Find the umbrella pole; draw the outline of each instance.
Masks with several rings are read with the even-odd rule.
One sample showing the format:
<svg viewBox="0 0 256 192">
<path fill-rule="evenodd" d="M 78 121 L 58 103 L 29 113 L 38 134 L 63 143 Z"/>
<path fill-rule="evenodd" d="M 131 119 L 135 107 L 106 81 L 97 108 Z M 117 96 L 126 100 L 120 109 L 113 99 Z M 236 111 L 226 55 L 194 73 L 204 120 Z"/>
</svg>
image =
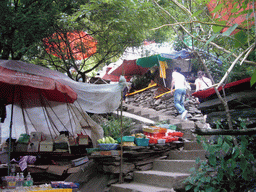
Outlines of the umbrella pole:
<svg viewBox="0 0 256 192">
<path fill-rule="evenodd" d="M 123 91 L 121 91 L 121 107 L 120 111 L 121 115 L 120 114 L 121 119 L 121 123 L 120 127 L 121 125 L 120 131 L 121 129 L 121 144 L 120 159 L 120 172 L 119 179 L 119 183 L 123 183 L 123 178 L 122 174 L 123 170 L 123 125 L 122 120 L 123 116 L 122 118 L 123 103 L 123 99 L 122 94 L 123 96 Z"/>
<path fill-rule="evenodd" d="M 11 156 L 11 151 L 12 141 L 11 143 L 12 136 L 12 132 L 13 116 L 14 100 L 15 85 L 14 87 L 13 95 L 12 99 L 13 97 L 11 112 L 11 117 L 9 131 L 9 142 L 8 157 L 8 174 L 10 177 L 10 168 L 11 158 L 10 160 Z"/>
</svg>

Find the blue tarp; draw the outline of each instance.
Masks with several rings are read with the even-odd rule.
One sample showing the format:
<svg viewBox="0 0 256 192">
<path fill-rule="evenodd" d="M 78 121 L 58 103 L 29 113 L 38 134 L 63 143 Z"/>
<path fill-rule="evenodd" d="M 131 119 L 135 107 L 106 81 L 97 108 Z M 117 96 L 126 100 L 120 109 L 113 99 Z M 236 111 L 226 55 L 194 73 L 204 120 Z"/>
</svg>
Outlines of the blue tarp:
<svg viewBox="0 0 256 192">
<path fill-rule="evenodd" d="M 184 49 L 183 50 L 174 52 L 170 54 L 160 54 L 161 57 L 168 59 L 179 59 L 177 58 L 186 59 L 190 59 L 194 57 L 194 54 L 188 50 Z M 215 56 L 213 54 L 207 53 L 205 51 L 201 51 L 199 52 L 203 52 L 203 53 L 206 58 L 216 62 L 217 64 L 221 65 L 222 63 L 222 61 L 220 60 Z"/>
<path fill-rule="evenodd" d="M 154 55 L 147 57 L 140 58 L 136 60 L 136 64 L 141 66 L 144 67 L 152 67 L 156 65 L 159 65 L 159 61 L 163 61 L 175 59 L 181 58 L 179 59 L 190 59 L 195 57 L 195 55 L 190 50 L 182 49 L 184 50 L 174 52 L 169 54 L 165 53 Z M 199 52 L 203 52 L 205 58 L 206 58 L 215 62 L 219 65 L 223 64 L 222 63 L 222 61 L 212 54 L 206 53 L 205 51 L 201 51 Z"/>
<path fill-rule="evenodd" d="M 186 50 L 180 50 L 182 51 L 177 51 L 170 54 L 163 53 L 159 55 L 162 55 L 160 56 L 165 58 L 168 59 L 179 59 L 177 58 L 186 59 L 192 58 L 194 57 L 192 53 Z"/>
</svg>

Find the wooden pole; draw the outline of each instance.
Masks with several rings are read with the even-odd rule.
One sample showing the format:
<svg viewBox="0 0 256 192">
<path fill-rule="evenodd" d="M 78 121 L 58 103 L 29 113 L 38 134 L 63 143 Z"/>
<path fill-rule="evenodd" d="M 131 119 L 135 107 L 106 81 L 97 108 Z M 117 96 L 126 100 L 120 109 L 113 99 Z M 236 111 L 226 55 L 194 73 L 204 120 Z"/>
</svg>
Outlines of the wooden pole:
<svg viewBox="0 0 256 192">
<path fill-rule="evenodd" d="M 12 132 L 13 116 L 14 101 L 15 93 L 15 87 L 16 87 L 14 84 L 12 99 L 12 104 L 11 113 L 11 117 L 9 129 L 9 142 L 8 157 L 8 174 L 10 177 L 10 169 L 11 157 L 11 153 L 12 141 L 11 143 L 12 139 Z"/>
<path fill-rule="evenodd" d="M 120 159 L 120 172 L 119 179 L 119 183 L 123 183 L 123 178 L 122 174 L 123 170 L 123 124 L 122 119 L 123 121 L 122 117 L 123 119 L 122 115 L 123 107 L 123 99 L 122 94 L 123 96 L 123 91 L 121 91 L 121 103 L 120 107 L 121 107 L 120 111 L 121 115 L 120 115 L 121 117 L 120 124 L 121 140 L 121 144 Z"/>
</svg>

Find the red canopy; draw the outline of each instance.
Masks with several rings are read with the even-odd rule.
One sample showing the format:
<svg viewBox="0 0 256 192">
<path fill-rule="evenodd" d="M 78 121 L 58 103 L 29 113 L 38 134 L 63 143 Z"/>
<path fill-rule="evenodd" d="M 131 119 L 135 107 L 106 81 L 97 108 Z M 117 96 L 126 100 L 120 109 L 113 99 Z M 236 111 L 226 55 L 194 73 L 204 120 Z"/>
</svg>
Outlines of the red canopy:
<svg viewBox="0 0 256 192">
<path fill-rule="evenodd" d="M 222 3 L 225 5 L 216 13 L 211 13 L 212 17 L 213 17 L 220 20 L 221 21 L 227 21 L 227 25 L 229 25 L 231 26 L 235 24 L 239 24 L 241 26 L 246 28 L 247 27 L 246 18 L 247 14 L 241 14 L 241 12 L 245 10 L 240 5 L 240 3 L 245 0 L 243 0 L 239 3 L 237 2 L 239 1 L 227 0 L 211 0 L 208 4 L 207 6 L 210 12 L 214 10 L 218 4 Z M 253 9 L 253 5 L 248 3 L 246 8 L 245 9 L 246 10 Z M 254 23 L 253 19 L 248 21 L 248 26 L 251 27 Z M 233 7 L 237 9 L 237 11 L 233 12 L 232 11 Z M 240 30 L 236 30 L 231 34 L 234 34 L 238 32 Z M 221 31 L 224 32 L 229 28 L 225 28 Z M 252 11 L 250 18 L 254 17 L 253 16 L 253 13 Z M 256 6 L 256 1 L 255 4 Z"/>
<path fill-rule="evenodd" d="M 198 97 L 203 99 L 208 97 L 216 93 L 214 88 L 210 88 L 205 90 L 195 92 L 191 95 L 193 96 Z M 244 79 L 229 83 L 224 86 L 225 90 L 226 89 L 233 87 L 234 87 L 243 83 L 247 83 L 248 81 L 250 84 L 251 77 Z M 221 91 L 223 87 L 221 86 L 217 89 L 220 91 Z"/>
<path fill-rule="evenodd" d="M 120 76 L 109 74 L 108 73 L 111 69 L 113 67 L 108 67 L 105 74 L 102 78 L 102 79 L 107 80 L 114 82 L 119 82 Z M 132 76 L 125 76 L 126 81 L 129 81 L 131 77 Z"/>
<path fill-rule="evenodd" d="M 76 60 L 82 60 L 87 58 L 96 53 L 96 49 L 97 42 L 91 36 L 86 33 L 82 31 L 78 32 L 74 31 L 74 32 L 61 33 L 57 33 L 53 34 L 50 38 L 47 38 L 43 40 L 46 50 L 49 54 L 53 54 L 53 55 L 62 59 L 71 59 L 72 57 Z"/>
<path fill-rule="evenodd" d="M 112 70 L 111 75 L 115 75 L 118 76 L 122 75 L 126 76 L 141 75 L 145 74 L 148 70 L 148 68 L 145 68 L 140 66 L 136 64 L 136 60 L 124 60 L 122 64 L 113 71 Z"/>
<path fill-rule="evenodd" d="M 118 82 L 120 77 L 118 76 L 112 75 L 107 73 L 111 70 L 111 67 L 109 67 L 106 69 L 106 73 L 105 74 L 102 78 L 102 79 L 107 80 L 114 82 Z"/>
<path fill-rule="evenodd" d="M 77 99 L 77 95 L 75 91 L 67 85 L 65 83 L 65 78 L 68 82 L 68 77 L 63 74 L 59 72 L 55 71 L 36 65 L 14 60 L 0 60 L 0 87 L 1 91 L 0 94 L 0 98 L 6 99 L 7 104 L 13 103 L 13 96 L 15 97 L 14 102 L 21 100 L 38 99 L 42 96 L 51 101 L 55 101 L 69 103 L 73 103 Z M 32 92 L 33 98 L 28 98 L 28 95 L 31 95 Z"/>
</svg>

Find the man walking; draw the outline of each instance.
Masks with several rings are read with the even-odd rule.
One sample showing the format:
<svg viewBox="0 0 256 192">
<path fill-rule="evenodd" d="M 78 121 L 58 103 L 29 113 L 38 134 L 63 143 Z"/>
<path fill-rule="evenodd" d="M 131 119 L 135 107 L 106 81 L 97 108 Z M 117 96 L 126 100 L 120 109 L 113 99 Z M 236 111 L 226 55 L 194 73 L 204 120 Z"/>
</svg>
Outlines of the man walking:
<svg viewBox="0 0 256 192">
<path fill-rule="evenodd" d="M 187 114 L 187 111 L 184 106 L 184 102 L 186 94 L 186 89 L 185 85 L 186 81 L 185 77 L 180 73 L 181 69 L 182 68 L 176 67 L 175 67 L 173 72 L 172 75 L 171 92 L 172 95 L 173 93 L 173 89 L 175 86 L 174 99 L 174 104 L 179 114 L 181 114 L 181 119 L 185 119 Z"/>
</svg>

